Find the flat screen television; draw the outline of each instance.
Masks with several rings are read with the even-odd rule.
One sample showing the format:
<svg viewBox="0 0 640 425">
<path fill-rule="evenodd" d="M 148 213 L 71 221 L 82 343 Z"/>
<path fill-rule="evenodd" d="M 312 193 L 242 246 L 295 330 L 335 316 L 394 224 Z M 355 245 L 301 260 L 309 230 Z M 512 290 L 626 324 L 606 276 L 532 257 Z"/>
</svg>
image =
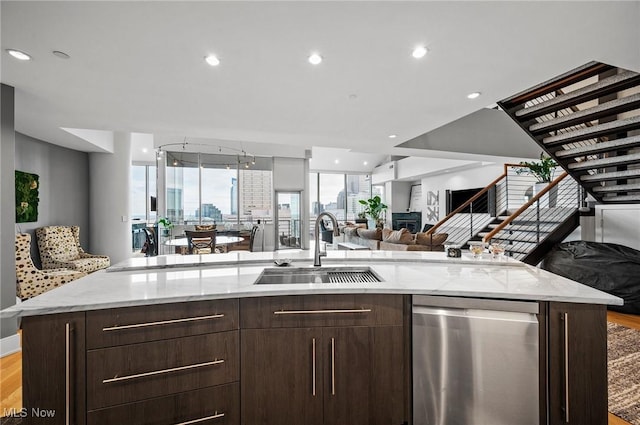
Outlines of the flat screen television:
<svg viewBox="0 0 640 425">
<path fill-rule="evenodd" d="M 468 201 L 472 197 L 485 188 L 473 188 L 475 189 L 453 190 L 447 190 L 446 194 L 447 196 L 447 214 L 448 214 Z M 485 193 L 473 203 L 473 213 L 489 213 L 489 192 Z M 468 206 L 461 212 L 466 213 L 470 213 L 470 208 Z"/>
</svg>

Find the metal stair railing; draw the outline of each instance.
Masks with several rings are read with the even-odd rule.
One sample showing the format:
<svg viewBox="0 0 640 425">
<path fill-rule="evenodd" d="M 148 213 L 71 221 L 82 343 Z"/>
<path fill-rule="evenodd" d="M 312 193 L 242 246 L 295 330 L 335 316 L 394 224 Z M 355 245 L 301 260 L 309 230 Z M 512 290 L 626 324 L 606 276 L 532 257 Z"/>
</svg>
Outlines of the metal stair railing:
<svg viewBox="0 0 640 425">
<path fill-rule="evenodd" d="M 447 243 L 463 246 L 470 240 L 499 241 L 505 245 L 509 254 L 521 258 L 530 246 L 542 240 L 579 207 L 581 195 L 577 183 L 565 173 L 559 177 L 539 194 L 534 193 L 536 180 L 532 175 L 517 172 L 524 167 L 519 164 L 504 164 L 504 173 L 428 230 L 426 234 L 448 233 Z"/>
<path fill-rule="evenodd" d="M 524 257 L 575 213 L 581 202 L 581 193 L 579 185 L 565 171 L 511 214 L 506 217 L 489 232 L 481 237 L 484 243 L 499 243 L 505 246 L 507 254 L 520 259 Z"/>
<path fill-rule="evenodd" d="M 429 235 L 436 233 L 448 233 L 447 243 L 463 246 L 470 239 L 477 235 L 480 231 L 486 228 L 487 224 L 494 220 L 497 215 L 498 207 L 498 194 L 506 192 L 507 163 L 504 168 L 504 173 L 490 183 L 484 188 L 446 216 L 427 231 L 426 234 Z"/>
</svg>

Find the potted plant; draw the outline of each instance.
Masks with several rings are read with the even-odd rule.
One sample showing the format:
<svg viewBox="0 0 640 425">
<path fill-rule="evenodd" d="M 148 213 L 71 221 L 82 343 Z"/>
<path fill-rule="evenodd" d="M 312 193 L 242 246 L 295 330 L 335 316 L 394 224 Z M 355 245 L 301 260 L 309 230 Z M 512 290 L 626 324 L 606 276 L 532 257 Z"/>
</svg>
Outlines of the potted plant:
<svg viewBox="0 0 640 425">
<path fill-rule="evenodd" d="M 174 224 L 168 218 L 164 217 L 163 217 L 158 220 L 158 224 L 160 224 L 164 227 L 163 232 L 163 236 L 170 236 L 171 232 L 171 230 L 174 226 Z"/>
<path fill-rule="evenodd" d="M 357 217 L 355 221 L 356 224 L 361 223 L 367 223 L 366 215 L 364 211 L 360 211 L 362 212 L 358 212 Z"/>
<path fill-rule="evenodd" d="M 533 185 L 533 196 L 534 196 L 545 188 L 552 180 L 555 169 L 558 165 L 554 159 L 541 153 L 539 161 L 525 162 L 520 162 L 521 168 L 516 169 L 516 174 L 528 174 L 534 176 L 538 182 Z M 557 188 L 552 188 L 555 189 L 551 191 L 548 196 L 543 196 L 540 201 L 541 206 L 546 207 L 551 207 L 555 206 L 557 195 Z"/>
<path fill-rule="evenodd" d="M 540 161 L 524 162 L 520 162 L 521 168 L 516 169 L 516 174 L 529 174 L 534 176 L 539 183 L 548 183 L 552 180 L 555 169 L 558 165 L 554 159 L 541 153 L 540 157 Z"/>
<path fill-rule="evenodd" d="M 377 195 L 373 197 L 366 200 L 359 200 L 359 203 L 365 206 L 364 212 L 366 216 L 370 218 L 372 222 L 369 228 L 382 227 L 381 217 L 385 210 L 388 208 L 386 204 L 382 203 L 380 196 Z"/>
</svg>

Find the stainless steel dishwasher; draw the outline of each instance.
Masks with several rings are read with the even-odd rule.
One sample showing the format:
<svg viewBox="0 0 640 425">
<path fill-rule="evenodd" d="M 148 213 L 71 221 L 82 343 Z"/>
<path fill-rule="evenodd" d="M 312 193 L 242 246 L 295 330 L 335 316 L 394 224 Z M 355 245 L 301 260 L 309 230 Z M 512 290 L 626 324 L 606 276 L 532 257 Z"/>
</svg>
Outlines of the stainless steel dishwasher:
<svg viewBox="0 0 640 425">
<path fill-rule="evenodd" d="M 538 304 L 533 302 L 506 301 L 430 296 L 413 296 L 412 320 L 413 348 L 413 425 L 540 425 L 539 399 L 539 326 L 537 318 Z"/>
</svg>

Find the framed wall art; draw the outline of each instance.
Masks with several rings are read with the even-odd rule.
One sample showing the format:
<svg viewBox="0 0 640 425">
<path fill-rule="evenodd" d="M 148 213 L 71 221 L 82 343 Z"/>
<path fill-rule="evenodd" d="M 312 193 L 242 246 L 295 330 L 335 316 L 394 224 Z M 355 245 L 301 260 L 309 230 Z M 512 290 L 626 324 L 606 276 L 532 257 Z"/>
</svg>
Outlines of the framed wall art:
<svg viewBox="0 0 640 425">
<path fill-rule="evenodd" d="M 16 170 L 15 173 L 15 189 L 16 211 L 16 223 L 36 222 L 38 218 L 39 186 L 39 177 L 38 175 Z"/>
</svg>

